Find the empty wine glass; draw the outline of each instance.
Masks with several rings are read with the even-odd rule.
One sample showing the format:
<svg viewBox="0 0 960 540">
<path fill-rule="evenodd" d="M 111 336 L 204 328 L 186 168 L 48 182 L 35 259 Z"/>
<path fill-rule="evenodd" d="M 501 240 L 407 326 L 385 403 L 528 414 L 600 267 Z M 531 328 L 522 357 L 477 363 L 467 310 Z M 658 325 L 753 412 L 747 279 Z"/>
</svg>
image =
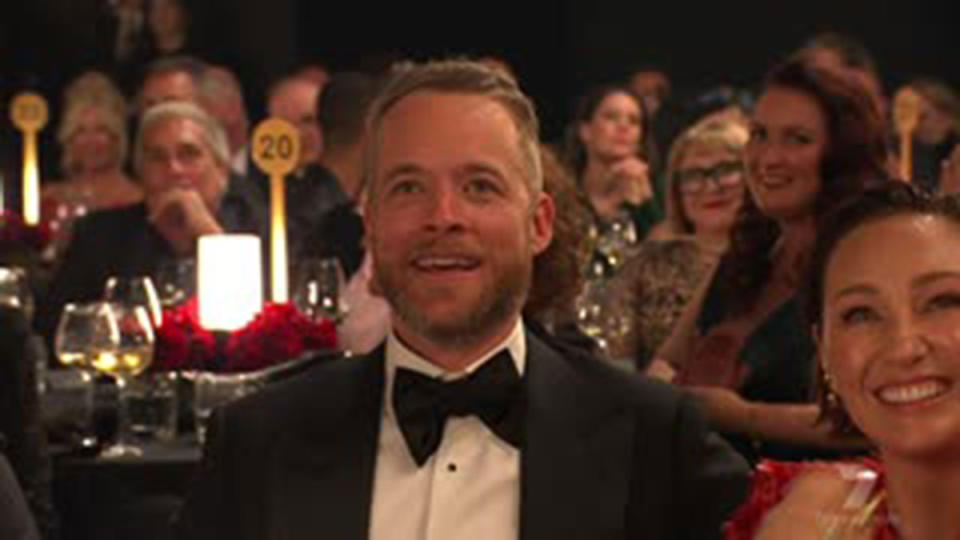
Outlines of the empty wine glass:
<svg viewBox="0 0 960 540">
<path fill-rule="evenodd" d="M 193 295 L 196 289 L 196 264 L 193 258 L 163 261 L 159 266 L 156 275 L 156 287 L 160 302 L 163 307 L 174 307 L 183 303 Z"/>
<path fill-rule="evenodd" d="M 54 342 L 54 352 L 61 365 L 78 370 L 82 392 L 80 410 L 77 415 L 79 432 L 78 444 L 85 447 L 95 446 L 97 442 L 92 426 L 95 390 L 93 371 L 90 361 L 92 356 L 103 350 L 110 350 L 116 347 L 118 335 L 115 331 L 115 323 L 108 304 L 103 302 L 96 302 L 85 304 L 69 303 L 65 305 L 57 327 Z"/>
<path fill-rule="evenodd" d="M 34 305 L 33 298 L 25 269 L 18 267 L 0 267 L 0 305 L 11 307 L 22 311 L 28 321 L 32 321 Z"/>
<path fill-rule="evenodd" d="M 340 263 L 335 257 L 306 259 L 300 263 L 298 271 L 296 284 L 293 295 L 294 304 L 306 315 L 314 320 L 329 319 L 339 322 L 346 314 L 347 308 L 339 297 L 343 290 L 345 279 Z"/>
<path fill-rule="evenodd" d="M 152 280 L 148 276 L 125 277 L 112 276 L 106 282 L 104 292 L 104 301 L 126 307 L 132 307 L 139 306 L 144 307 L 149 315 L 154 328 L 159 327 L 162 321 L 161 304 Z"/>
<path fill-rule="evenodd" d="M 110 376 L 116 381 L 118 392 L 118 424 L 116 442 L 101 453 L 103 457 L 112 458 L 142 455 L 142 450 L 129 442 L 131 438 L 129 412 L 128 389 L 131 379 L 144 371 L 151 364 L 153 357 L 155 340 L 151 318 L 146 309 L 139 305 L 133 306 L 111 303 L 109 309 L 115 337 L 114 346 L 97 351 L 90 358 L 90 364 L 95 370 Z"/>
</svg>

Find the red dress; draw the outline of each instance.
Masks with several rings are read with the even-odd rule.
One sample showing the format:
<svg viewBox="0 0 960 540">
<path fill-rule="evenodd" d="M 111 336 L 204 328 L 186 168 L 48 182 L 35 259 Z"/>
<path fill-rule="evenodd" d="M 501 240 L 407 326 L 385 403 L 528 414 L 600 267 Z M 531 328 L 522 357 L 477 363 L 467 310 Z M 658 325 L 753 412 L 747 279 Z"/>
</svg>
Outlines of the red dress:
<svg viewBox="0 0 960 540">
<path fill-rule="evenodd" d="M 852 491 L 858 491 L 858 497 L 863 506 L 867 506 L 867 502 L 875 499 L 884 489 L 884 472 L 882 464 L 878 461 L 870 459 L 854 462 L 779 462 L 767 460 L 760 462 L 754 471 L 751 489 L 748 499 L 735 513 L 732 518 L 724 527 L 724 535 L 727 540 L 750 540 L 755 536 L 768 512 L 780 503 L 790 491 L 793 480 L 808 472 L 833 468 L 843 477 L 850 479 Z M 869 521 L 875 524 L 873 536 L 874 540 L 897 540 L 899 536 L 890 519 L 884 498 L 868 513 Z"/>
</svg>

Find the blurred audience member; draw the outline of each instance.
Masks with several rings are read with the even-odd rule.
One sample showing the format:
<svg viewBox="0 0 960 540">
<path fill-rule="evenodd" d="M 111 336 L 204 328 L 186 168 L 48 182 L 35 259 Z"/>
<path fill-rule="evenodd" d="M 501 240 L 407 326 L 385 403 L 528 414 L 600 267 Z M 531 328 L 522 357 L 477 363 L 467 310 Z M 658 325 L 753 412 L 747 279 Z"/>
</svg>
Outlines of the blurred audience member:
<svg viewBox="0 0 960 540">
<path fill-rule="evenodd" d="M 193 57 L 187 56 L 176 56 L 158 59 L 149 65 L 144 76 L 137 102 L 137 111 L 139 116 L 152 106 L 167 101 L 184 101 L 197 103 L 198 99 L 198 86 L 209 68 L 204 62 Z"/>
<path fill-rule="evenodd" d="M 613 288 L 619 292 L 612 296 L 627 299 L 621 304 L 634 314 L 630 333 L 612 346 L 615 358 L 635 358 L 638 369 L 644 369 L 654 353 L 671 332 L 682 311 L 703 279 L 710 273 L 727 246 L 731 232 L 745 196 L 743 153 L 749 134 L 745 123 L 708 117 L 706 122 L 694 126 L 675 142 L 668 159 L 667 216 L 649 240 L 643 243 L 614 279 Z"/>
<path fill-rule="evenodd" d="M 37 327 L 48 339 L 52 334 L 63 303 L 70 301 L 90 301 L 101 297 L 105 280 L 111 276 L 154 275 L 164 261 L 193 256 L 198 236 L 225 232 L 261 233 L 266 227 L 245 200 L 232 196 L 227 190 L 229 155 L 225 134 L 219 124 L 196 105 L 182 102 L 172 102 L 153 106 L 142 117 L 134 154 L 134 163 L 145 198 L 143 203 L 90 214 L 77 223 L 72 241 L 45 300 L 38 303 Z"/>
<path fill-rule="evenodd" d="M 816 425 L 817 408 L 811 401 L 814 346 L 801 315 L 797 292 L 808 265 L 820 222 L 838 204 L 861 193 L 869 181 L 884 176 L 887 156 L 883 121 L 861 85 L 812 66 L 796 57 L 770 72 L 751 118 L 750 139 L 745 149 L 746 181 L 752 197 L 746 198 L 733 230 L 729 248 L 712 277 L 690 302 L 651 366 L 651 373 L 670 372 L 663 359 L 679 371 L 675 380 L 700 397 L 716 429 L 723 431 L 747 458 L 762 456 L 801 457 L 817 453 L 816 448 L 843 446 L 848 441 L 837 441 L 829 432 Z"/>
<path fill-rule="evenodd" d="M 230 170 L 240 176 L 246 176 L 249 168 L 248 145 L 250 123 L 247 113 L 242 86 L 234 73 L 224 66 L 210 66 L 204 73 L 197 90 L 200 106 L 220 123 L 226 133 L 230 150 Z"/>
<path fill-rule="evenodd" d="M 189 50 L 188 43 L 190 36 L 190 17 L 183 0 L 147 0 L 147 20 L 156 56 L 170 56 L 183 54 Z"/>
<path fill-rule="evenodd" d="M 639 99 L 630 90 L 617 86 L 603 86 L 589 92 L 581 99 L 568 135 L 567 158 L 571 164 L 578 184 L 585 194 L 602 227 L 626 215 L 641 239 L 662 216 L 656 201 L 649 168 L 644 158 L 642 147 L 646 123 L 644 109 Z"/>
<path fill-rule="evenodd" d="M 634 70 L 630 75 L 627 82 L 628 87 L 642 100 L 645 109 L 652 119 L 656 116 L 662 105 L 671 97 L 672 85 L 670 79 L 664 72 L 658 69 L 645 67 Z"/>
<path fill-rule="evenodd" d="M 389 307 L 381 296 L 372 296 L 369 285 L 374 273 L 371 262 L 364 249 L 364 227 L 360 212 L 362 193 L 362 161 L 367 148 L 365 117 L 379 87 L 378 81 L 368 75 L 360 73 L 334 73 L 319 96 L 317 107 L 319 124 L 325 144 L 323 159 L 324 172 L 343 190 L 346 198 L 329 210 L 311 230 L 303 250 L 312 256 L 337 258 L 349 280 L 343 298 L 350 311 L 338 328 L 338 338 L 345 348 L 357 353 L 368 352 L 382 341 L 389 329 L 390 313 Z M 312 208 L 303 207 L 306 218 L 315 215 Z"/>
<path fill-rule="evenodd" d="M 876 61 L 867 47 L 861 42 L 851 36 L 835 32 L 825 32 L 811 37 L 798 53 L 813 66 L 827 70 L 860 84 L 868 93 L 885 120 L 888 109 L 888 101 L 879 74 Z"/>
<path fill-rule="evenodd" d="M 318 250 L 317 255 L 337 257 L 349 277 L 360 267 L 364 255 L 363 242 L 363 226 L 358 207 L 361 197 L 362 161 L 366 146 L 365 120 L 367 111 L 378 90 L 378 82 L 367 74 L 346 72 L 334 74 L 319 96 L 317 107 L 319 126 L 324 142 L 323 169 L 333 183 L 339 186 L 346 198 L 330 209 L 318 223 L 310 229 L 312 237 L 307 239 L 306 251 Z M 313 207 L 301 207 L 305 223 L 317 214 L 317 209 Z"/>
<path fill-rule="evenodd" d="M 300 137 L 300 159 L 299 166 L 301 170 L 306 166 L 319 163 L 323 149 L 323 142 L 317 122 L 316 103 L 320 88 L 320 84 L 309 78 L 297 76 L 292 76 L 281 79 L 273 85 L 268 94 L 267 107 L 270 116 L 280 118 L 292 124 L 298 130 Z"/>
<path fill-rule="evenodd" d="M 140 188 L 131 182 L 123 170 L 128 147 L 128 138 L 126 130 L 126 106 L 121 94 L 104 75 L 88 71 L 65 91 L 63 112 L 57 135 L 62 150 L 61 155 L 62 181 L 44 184 L 42 198 L 56 202 L 81 204 L 89 211 L 131 204 L 140 200 L 142 196 Z"/>
<path fill-rule="evenodd" d="M 296 77 L 308 80 L 316 84 L 321 91 L 330 78 L 330 72 L 323 64 L 317 63 L 310 63 L 300 68 L 296 73 Z"/>
</svg>

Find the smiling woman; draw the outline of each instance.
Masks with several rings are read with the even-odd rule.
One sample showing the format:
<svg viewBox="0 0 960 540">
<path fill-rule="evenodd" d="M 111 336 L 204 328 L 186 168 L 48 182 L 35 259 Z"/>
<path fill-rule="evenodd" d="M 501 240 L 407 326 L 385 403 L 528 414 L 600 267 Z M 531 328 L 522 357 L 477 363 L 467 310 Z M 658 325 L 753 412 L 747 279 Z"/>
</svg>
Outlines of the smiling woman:
<svg viewBox="0 0 960 540">
<path fill-rule="evenodd" d="M 866 193 L 861 199 L 839 211 L 820 240 L 813 259 L 808 311 L 818 339 L 821 406 L 827 424 L 842 432 L 861 431 L 877 446 L 881 460 L 816 466 L 764 463 L 758 470 L 754 495 L 728 528 L 729 538 L 820 537 L 829 525 L 838 538 L 960 538 L 960 525 L 954 513 L 960 502 L 960 318 L 960 198 L 929 199 L 919 195 L 906 184 L 896 183 Z M 911 257 L 899 256 L 909 248 Z"/>
<path fill-rule="evenodd" d="M 745 199 L 731 234 L 731 244 L 710 281 L 693 299 L 651 366 L 653 371 L 686 386 L 701 396 L 716 428 L 728 434 L 731 441 L 749 458 L 815 456 L 819 449 L 846 446 L 815 424 L 816 408 L 812 403 L 813 343 L 805 329 L 796 295 L 806 270 L 820 221 L 836 206 L 861 192 L 870 179 L 882 177 L 886 158 L 882 120 L 862 88 L 793 58 L 768 75 L 750 122 L 750 137 L 745 150 L 746 184 L 751 196 Z"/>
</svg>

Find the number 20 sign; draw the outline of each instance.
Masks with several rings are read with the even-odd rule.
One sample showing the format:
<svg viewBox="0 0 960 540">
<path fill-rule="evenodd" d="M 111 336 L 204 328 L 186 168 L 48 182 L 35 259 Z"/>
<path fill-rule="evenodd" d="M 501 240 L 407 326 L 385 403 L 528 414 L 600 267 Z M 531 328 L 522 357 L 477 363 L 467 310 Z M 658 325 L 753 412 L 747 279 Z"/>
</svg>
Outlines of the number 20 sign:
<svg viewBox="0 0 960 540">
<path fill-rule="evenodd" d="M 299 135 L 296 129 L 289 123 L 283 120 L 275 118 L 270 118 L 258 124 L 254 132 L 252 153 L 253 159 L 257 166 L 270 176 L 284 176 L 294 171 L 298 163 L 300 150 Z"/>
</svg>

